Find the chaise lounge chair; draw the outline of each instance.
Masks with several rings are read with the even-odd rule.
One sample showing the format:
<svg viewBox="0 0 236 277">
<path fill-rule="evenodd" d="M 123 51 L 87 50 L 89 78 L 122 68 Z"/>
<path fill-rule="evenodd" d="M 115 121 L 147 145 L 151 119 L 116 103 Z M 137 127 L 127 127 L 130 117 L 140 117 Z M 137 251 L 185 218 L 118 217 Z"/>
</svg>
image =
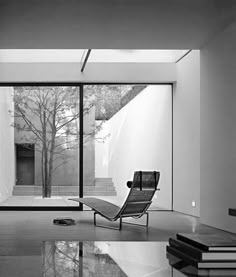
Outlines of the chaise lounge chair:
<svg viewBox="0 0 236 277">
<path fill-rule="evenodd" d="M 128 217 L 132 217 L 136 219 L 146 215 L 146 224 L 144 225 L 124 222 L 123 223 L 130 224 L 139 225 L 143 226 L 148 227 L 149 219 L 149 215 L 147 211 L 152 202 L 152 199 L 156 191 L 160 176 L 160 172 L 138 171 L 134 173 L 134 177 L 132 182 L 129 181 L 127 184 L 130 189 L 128 196 L 122 207 L 117 206 L 109 202 L 96 198 L 73 198 L 68 200 L 70 200 L 82 203 L 90 207 L 94 212 L 94 225 L 96 226 L 113 229 L 120 230 L 122 227 L 122 218 Z M 97 214 L 105 218 L 110 221 L 120 220 L 118 228 L 107 226 L 97 224 L 96 219 Z"/>
</svg>

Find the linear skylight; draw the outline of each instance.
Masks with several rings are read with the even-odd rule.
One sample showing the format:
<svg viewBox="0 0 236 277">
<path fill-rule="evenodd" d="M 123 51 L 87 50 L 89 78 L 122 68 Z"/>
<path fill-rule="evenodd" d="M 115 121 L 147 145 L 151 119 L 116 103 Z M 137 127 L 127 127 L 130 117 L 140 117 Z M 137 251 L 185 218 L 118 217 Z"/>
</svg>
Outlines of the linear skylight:
<svg viewBox="0 0 236 277">
<path fill-rule="evenodd" d="M 122 49 L 92 49 L 91 53 L 87 62 L 90 63 L 174 63 L 188 52 L 188 50 L 144 50 Z M 0 62 L 5 63 L 31 63 L 58 62 L 62 63 L 73 62 L 82 62 L 85 52 L 86 54 L 87 49 L 2 49 L 0 52 Z"/>
<path fill-rule="evenodd" d="M 134 50 L 130 49 L 124 50 L 103 50 L 93 49 L 91 53 L 88 61 L 89 63 L 96 62 L 101 62 L 124 63 L 173 63 L 175 62 L 189 51 L 187 50 Z"/>
<path fill-rule="evenodd" d="M 3 49 L 1 50 L 0 51 L 0 62 L 9 63 L 30 63 L 61 62 L 81 62 L 83 56 L 85 51 L 87 50 L 83 49 Z"/>
</svg>

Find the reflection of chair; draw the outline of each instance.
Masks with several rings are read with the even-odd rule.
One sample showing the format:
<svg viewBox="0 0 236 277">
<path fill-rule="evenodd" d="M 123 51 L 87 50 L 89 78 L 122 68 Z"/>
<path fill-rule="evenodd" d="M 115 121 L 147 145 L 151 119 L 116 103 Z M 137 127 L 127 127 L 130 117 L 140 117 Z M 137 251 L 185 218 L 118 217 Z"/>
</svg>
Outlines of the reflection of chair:
<svg viewBox="0 0 236 277">
<path fill-rule="evenodd" d="M 152 203 L 152 199 L 156 191 L 160 176 L 160 172 L 138 171 L 134 173 L 134 178 L 132 182 L 131 188 L 126 200 L 121 208 L 109 202 L 96 198 L 77 198 L 69 199 L 75 201 L 80 202 L 90 207 L 94 212 L 94 223 L 96 226 L 120 230 L 122 228 L 122 218 L 127 217 L 139 218 L 146 214 L 146 224 L 144 225 L 124 222 L 123 223 L 130 224 L 139 225 L 143 226 L 148 227 L 148 220 L 149 218 L 147 210 Z M 116 221 L 118 218 L 120 221 L 119 228 L 117 228 L 101 225 L 96 224 L 96 215 L 98 214 L 110 221 Z"/>
</svg>

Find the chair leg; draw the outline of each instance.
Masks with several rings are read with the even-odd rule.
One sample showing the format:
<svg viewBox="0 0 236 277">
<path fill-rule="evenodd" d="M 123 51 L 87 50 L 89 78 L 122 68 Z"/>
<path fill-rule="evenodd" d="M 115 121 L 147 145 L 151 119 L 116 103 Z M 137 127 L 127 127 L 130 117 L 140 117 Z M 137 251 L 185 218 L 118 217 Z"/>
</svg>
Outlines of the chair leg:
<svg viewBox="0 0 236 277">
<path fill-rule="evenodd" d="M 146 227 L 148 227 L 149 223 L 149 214 L 150 213 L 146 212 L 143 214 L 146 215 L 146 220 L 145 224 L 141 224 L 135 223 L 126 222 L 122 221 L 122 217 L 119 217 L 119 227 L 117 228 L 118 227 L 114 227 L 103 225 L 97 224 L 96 215 L 99 213 L 95 212 L 94 213 L 94 225 L 98 227 L 109 228 L 107 229 L 121 230 L 122 228 L 122 223 L 133 225 L 141 226 Z"/>
<path fill-rule="evenodd" d="M 96 217 L 96 215 L 99 213 L 95 212 L 94 213 L 94 224 L 95 226 L 109 229 L 117 230 L 121 230 L 122 228 L 122 219 L 123 218 L 119 217 L 119 227 L 117 228 L 118 227 L 114 227 L 103 225 L 97 224 Z"/>
<path fill-rule="evenodd" d="M 122 222 L 125 224 L 135 225 L 139 226 L 148 227 L 149 223 L 149 214 L 150 213 L 146 212 L 143 214 L 146 215 L 146 223 L 144 224 L 133 223 L 127 222 Z"/>
</svg>

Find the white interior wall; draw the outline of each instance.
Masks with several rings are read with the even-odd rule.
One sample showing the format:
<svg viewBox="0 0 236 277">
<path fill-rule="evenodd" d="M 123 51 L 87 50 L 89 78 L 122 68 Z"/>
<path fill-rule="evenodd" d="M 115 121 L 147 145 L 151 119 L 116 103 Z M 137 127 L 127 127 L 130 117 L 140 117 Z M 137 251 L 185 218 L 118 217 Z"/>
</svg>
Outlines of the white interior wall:
<svg viewBox="0 0 236 277">
<path fill-rule="evenodd" d="M 175 85 L 173 97 L 173 171 L 174 193 L 174 210 L 196 216 L 200 216 L 200 50 L 194 50 L 180 61 L 177 64 L 177 81 Z M 194 208 L 192 205 L 192 200 L 197 204 Z"/>
<path fill-rule="evenodd" d="M 14 136 L 14 129 L 15 128 L 11 127 L 12 122 L 12 118 L 10 114 L 9 115 L 9 110 L 13 111 L 12 88 L 8 87 L 0 87 L 0 123 L 1 127 L 0 146 L 1 144 L 0 151 L 0 202 L 6 199 L 11 195 L 15 180 L 15 169 Z"/>
<path fill-rule="evenodd" d="M 236 133 L 236 96 L 235 89 L 236 67 L 236 57 L 235 53 L 236 45 L 236 22 L 235 22 L 213 39 L 201 49 L 201 192 L 200 196 L 201 204 L 201 222 L 225 230 L 236 232 L 236 218 L 228 215 L 228 208 L 236 208 Z"/>
<path fill-rule="evenodd" d="M 100 63 L 88 63 L 86 66 L 85 71 L 81 73 L 81 63 L 0 63 L 0 82 L 128 82 L 143 83 L 141 82 L 170 83 L 176 81 L 176 67 L 175 63 Z"/>
<path fill-rule="evenodd" d="M 160 191 L 158 191 L 154 200 L 155 205 L 162 208 L 171 209 L 172 187 L 172 91 L 171 85 L 150 85 L 124 107 L 109 120 L 105 123 L 105 127 L 110 136 L 100 148 L 97 148 L 96 157 L 96 174 L 100 175 L 99 168 L 104 173 L 108 172 L 108 177 L 112 177 L 119 197 L 124 198 L 127 196 L 129 190 L 126 185 L 127 180 L 132 180 L 134 171 L 144 170 L 149 171 L 160 171 L 160 181 L 159 185 Z"/>
</svg>

